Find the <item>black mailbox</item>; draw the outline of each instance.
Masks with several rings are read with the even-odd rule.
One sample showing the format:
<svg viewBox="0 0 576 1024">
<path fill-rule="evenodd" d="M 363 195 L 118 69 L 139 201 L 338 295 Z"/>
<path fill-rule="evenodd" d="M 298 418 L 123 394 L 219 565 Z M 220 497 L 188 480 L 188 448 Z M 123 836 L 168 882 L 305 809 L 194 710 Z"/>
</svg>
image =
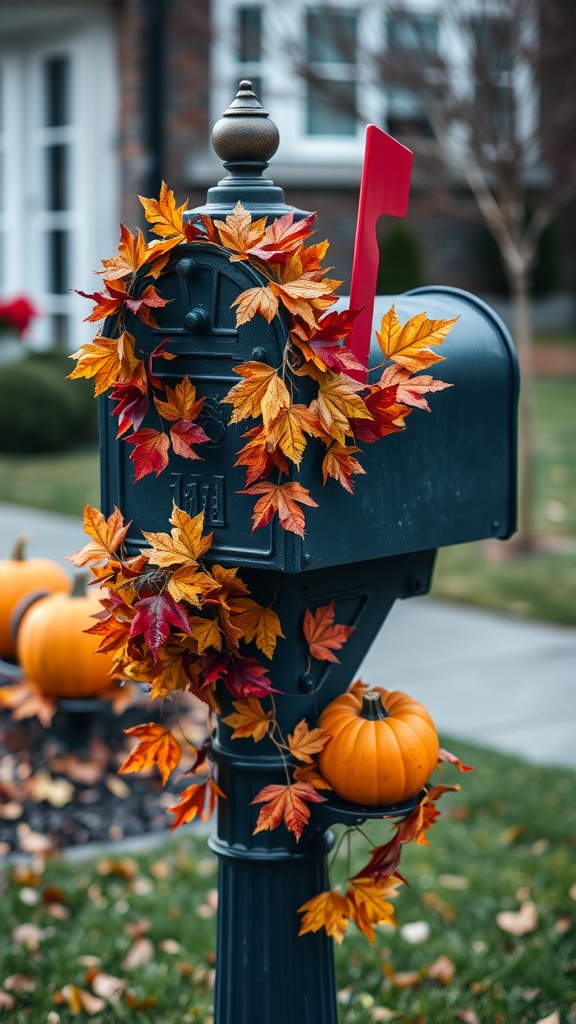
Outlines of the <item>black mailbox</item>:
<svg viewBox="0 0 576 1024">
<path fill-rule="evenodd" d="M 393 302 L 401 322 L 424 310 L 431 319 L 458 319 L 443 346 L 442 378 L 454 386 L 444 391 L 431 415 L 417 410 L 405 430 L 365 448 L 366 476 L 358 476 L 353 497 L 330 478 L 319 496 L 320 458 L 307 451 L 297 480 L 320 500 L 320 507 L 307 509 L 305 537 L 281 530 L 276 517 L 264 528 L 252 532 L 253 500 L 243 494 L 245 469 L 235 466 L 245 423 L 230 424 L 230 407 L 220 401 L 238 380 L 233 367 L 250 360 L 278 367 L 282 361 L 289 326 L 280 314 L 269 323 L 261 315 L 237 328 L 233 304 L 240 293 L 264 283 L 256 270 L 243 262 L 231 262 L 225 251 L 201 241 L 177 246 L 162 274 L 162 296 L 170 302 L 157 311 L 158 329 L 127 318 L 138 358 L 148 358 L 165 339 L 174 360 L 152 359 L 152 372 L 170 386 L 188 376 L 205 402 L 199 422 L 208 438 L 193 461 L 171 453 L 168 467 L 157 477 L 151 474 L 135 483 L 129 445 L 115 437 L 108 398 L 101 399 L 102 509 L 108 516 L 117 505 L 132 525 L 125 543 L 132 554 L 142 546 L 141 531 L 165 532 L 174 503 L 193 516 L 204 510 L 206 529 L 214 533 L 209 562 L 240 567 L 251 592 L 264 604 L 273 599 L 284 633 L 271 672 L 279 727 L 286 736 L 303 717 L 313 723 L 324 706 L 347 688 L 395 599 L 428 591 L 437 547 L 490 537 L 507 538 L 515 529 L 517 364 L 508 332 L 489 308 L 470 294 L 439 286 L 375 300 L 374 328 Z M 331 942 L 326 935 L 296 937 L 296 909 L 326 886 L 327 826 L 369 816 L 364 810 L 330 801 L 317 810 L 298 846 L 292 835 L 278 831 L 253 834 L 255 816 L 249 803 L 265 784 L 284 781 L 284 760 L 248 739 L 231 739 L 231 728 L 220 721 L 214 746 L 220 784 L 228 797 L 219 805 L 217 834 L 211 842 L 220 859 L 220 898 L 215 1018 L 218 1024 L 335 1024 L 337 1018 Z M 203 214 L 222 219 L 240 201 L 254 216 L 274 218 L 287 212 L 282 191 L 260 175 L 276 146 L 269 120 L 249 89 L 243 88 L 229 111 L 230 131 L 220 123 L 217 148 L 231 174 L 210 191 Z M 356 627 L 336 663 L 319 662 L 312 670 L 302 635 L 303 613 L 334 600 L 339 621 Z M 231 695 L 222 693 L 222 712 L 230 711 Z M 381 362 L 380 350 L 372 352 L 371 366 Z M 151 413 L 142 427 L 155 424 Z"/>
</svg>

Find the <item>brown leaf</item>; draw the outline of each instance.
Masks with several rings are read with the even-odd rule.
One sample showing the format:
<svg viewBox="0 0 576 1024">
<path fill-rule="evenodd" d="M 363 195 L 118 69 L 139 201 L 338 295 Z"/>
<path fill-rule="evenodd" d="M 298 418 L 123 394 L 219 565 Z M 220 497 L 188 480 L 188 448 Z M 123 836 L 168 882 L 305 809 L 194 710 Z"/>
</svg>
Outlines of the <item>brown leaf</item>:
<svg viewBox="0 0 576 1024">
<path fill-rule="evenodd" d="M 450 985 L 455 977 L 456 969 L 455 965 L 446 955 L 442 954 L 428 967 L 427 972 L 429 979 L 437 981 L 444 985 Z"/>
<path fill-rule="evenodd" d="M 481 1024 L 480 1020 L 474 1010 L 470 1008 L 456 1011 L 456 1017 L 464 1022 L 464 1024 Z"/>
</svg>

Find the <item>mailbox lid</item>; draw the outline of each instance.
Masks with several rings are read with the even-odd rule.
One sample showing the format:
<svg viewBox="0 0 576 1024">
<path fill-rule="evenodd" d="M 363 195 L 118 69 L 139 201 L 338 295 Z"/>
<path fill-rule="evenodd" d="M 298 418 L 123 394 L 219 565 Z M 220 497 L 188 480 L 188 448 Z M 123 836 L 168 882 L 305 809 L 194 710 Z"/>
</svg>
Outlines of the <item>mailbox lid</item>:
<svg viewBox="0 0 576 1024">
<path fill-rule="evenodd" d="M 317 499 L 321 509 L 308 512 L 303 564 L 312 568 L 453 545 L 489 537 L 508 538 L 516 526 L 516 426 L 519 380 L 517 359 L 510 335 L 501 320 L 485 303 L 468 293 L 453 288 L 427 287 L 397 296 L 376 297 L 374 313 L 374 332 L 392 303 L 402 324 L 424 310 L 431 319 L 459 318 L 444 342 L 436 351 L 446 358 L 425 371 L 454 386 L 429 396 L 430 413 L 417 409 L 407 418 L 405 430 L 363 447 L 361 460 L 367 475 L 355 477 L 355 493 L 351 497 L 335 481 L 329 480 Z M 382 355 L 374 336 L 369 365 L 381 364 Z M 317 493 L 311 478 L 301 482 Z"/>
</svg>

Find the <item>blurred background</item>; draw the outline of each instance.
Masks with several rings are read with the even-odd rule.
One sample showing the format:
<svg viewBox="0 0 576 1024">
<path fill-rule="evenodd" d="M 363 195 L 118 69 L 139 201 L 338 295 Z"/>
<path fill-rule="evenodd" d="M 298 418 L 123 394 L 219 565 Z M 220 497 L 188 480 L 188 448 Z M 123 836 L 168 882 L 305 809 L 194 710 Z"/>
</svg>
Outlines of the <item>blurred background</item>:
<svg viewBox="0 0 576 1024">
<path fill-rule="evenodd" d="M 248 77 L 280 131 L 280 147 L 269 172 L 294 207 L 318 211 L 318 239 L 330 238 L 329 263 L 348 292 L 366 122 L 374 122 L 414 150 L 415 165 L 408 217 L 404 221 L 381 220 L 379 293 L 391 295 L 422 284 L 441 284 L 473 291 L 496 308 L 512 331 L 522 367 L 520 532 L 514 543 L 463 546 L 440 553 L 435 594 L 573 626 L 576 618 L 576 455 L 573 441 L 576 400 L 576 72 L 574 61 L 576 14 L 568 0 L 449 0 L 350 0 L 331 3 L 210 0 L 0 0 L 0 500 L 78 515 L 85 500 L 98 505 L 96 410 L 88 381 L 65 381 L 68 354 L 93 337 L 85 301 L 69 289 L 97 290 L 94 269 L 117 249 L 119 222 L 144 227 L 138 195 L 156 196 L 163 178 L 181 201 L 195 207 L 224 173 L 210 146 L 210 128 L 233 99 L 240 80 Z"/>
</svg>

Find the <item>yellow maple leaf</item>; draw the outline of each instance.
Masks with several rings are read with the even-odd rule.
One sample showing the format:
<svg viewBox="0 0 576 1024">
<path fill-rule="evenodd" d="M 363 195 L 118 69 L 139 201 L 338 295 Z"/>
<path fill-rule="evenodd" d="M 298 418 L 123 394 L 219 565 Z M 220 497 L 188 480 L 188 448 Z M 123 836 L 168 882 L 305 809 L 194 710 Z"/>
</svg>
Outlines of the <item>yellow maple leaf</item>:
<svg viewBox="0 0 576 1024">
<path fill-rule="evenodd" d="M 307 443 L 307 434 L 313 436 L 324 436 L 318 416 L 304 405 L 294 403 L 282 408 L 267 430 L 266 437 L 266 446 L 268 451 L 280 448 L 286 457 L 299 466 Z"/>
<path fill-rule="evenodd" d="M 278 374 L 274 373 L 269 382 L 261 401 L 261 413 L 264 426 L 267 431 L 271 424 L 283 409 L 287 409 L 290 404 L 290 395 L 284 382 Z"/>
<path fill-rule="evenodd" d="M 363 386 L 344 375 L 329 372 L 323 374 L 319 382 L 319 390 L 318 397 L 311 403 L 310 408 L 318 417 L 321 424 L 329 435 L 341 444 L 345 445 L 345 438 L 352 434 L 349 420 L 355 418 L 372 420 L 372 416 L 363 400 L 357 393 Z"/>
<path fill-rule="evenodd" d="M 233 371 L 245 379 L 234 386 L 220 401 L 233 405 L 233 411 L 230 419 L 230 423 L 238 422 L 249 417 L 257 418 L 261 413 L 261 404 L 271 380 L 276 374 L 276 369 L 262 362 L 250 361 L 235 367 Z"/>
<path fill-rule="evenodd" d="M 148 256 L 145 240 L 140 228 L 136 229 L 138 233 L 134 236 L 125 225 L 121 223 L 121 239 L 118 249 L 119 255 L 111 258 L 102 260 L 103 272 L 107 280 L 113 281 L 132 275 L 146 263 Z"/>
<path fill-rule="evenodd" d="M 415 372 L 445 358 L 432 351 L 428 346 L 441 344 L 458 318 L 447 320 L 429 320 L 424 312 L 411 317 L 404 326 L 402 326 L 393 307 L 382 318 L 380 331 L 375 334 L 385 357 Z"/>
<path fill-rule="evenodd" d="M 100 511 L 85 503 L 83 519 L 84 531 L 92 540 L 75 554 L 65 557 L 78 567 L 100 562 L 111 557 L 123 541 L 131 524 L 125 525 L 122 514 L 116 507 L 107 520 Z"/>
<path fill-rule="evenodd" d="M 98 334 L 91 343 L 85 344 L 69 357 L 78 360 L 75 369 L 68 375 L 68 379 L 85 378 L 89 379 L 94 378 L 95 387 L 94 396 L 98 396 L 118 382 L 127 381 L 142 373 L 144 369 L 142 360 L 135 357 L 134 352 L 135 340 L 133 336 L 124 330 L 118 338 L 108 338 Z"/>
<path fill-rule="evenodd" d="M 254 640 L 257 646 L 268 658 L 272 659 L 276 646 L 277 638 L 284 637 L 278 616 L 270 607 L 264 607 L 249 598 L 236 598 L 233 604 L 234 624 L 240 628 L 248 644 Z"/>
<path fill-rule="evenodd" d="M 317 728 L 310 730 L 305 719 L 302 719 L 296 726 L 293 733 L 288 735 L 287 740 L 290 753 L 295 759 L 309 764 L 313 763 L 313 756 L 323 749 L 330 737 L 324 730 Z"/>
<path fill-rule="evenodd" d="M 195 568 L 198 564 L 198 560 L 211 547 L 213 534 L 203 536 L 204 512 L 199 513 L 196 517 L 191 517 L 174 503 L 170 522 L 173 526 L 171 534 L 147 532 L 142 531 L 144 538 L 149 542 L 151 550 L 147 555 L 151 564 L 167 568 L 174 565 L 187 564 Z"/>
<path fill-rule="evenodd" d="M 270 724 L 273 718 L 273 712 L 264 710 L 257 698 L 249 697 L 245 700 L 233 702 L 234 712 L 221 720 L 235 730 L 231 738 L 243 738 L 252 737 L 254 742 L 258 742 L 269 734 Z"/>
<path fill-rule="evenodd" d="M 196 616 L 191 619 L 190 628 L 190 634 L 196 642 L 198 649 L 198 653 L 202 654 L 207 648 L 211 647 L 218 651 L 222 650 L 222 634 L 218 625 L 214 619 L 204 618 Z"/>
<path fill-rule="evenodd" d="M 385 882 L 376 882 L 370 878 L 360 878 L 351 880 L 351 886 L 347 894 L 353 909 L 353 919 L 363 933 L 373 942 L 375 934 L 373 925 L 385 923 L 397 927 L 397 922 L 394 915 L 394 909 L 388 898 L 396 895 L 395 890 L 402 880 L 387 878 Z"/>
<path fill-rule="evenodd" d="M 353 911 L 353 906 L 351 900 L 336 889 L 320 893 L 308 901 L 299 908 L 299 912 L 304 913 L 299 934 L 300 936 L 308 932 L 317 932 L 322 928 L 339 943 L 341 943 Z"/>
</svg>

